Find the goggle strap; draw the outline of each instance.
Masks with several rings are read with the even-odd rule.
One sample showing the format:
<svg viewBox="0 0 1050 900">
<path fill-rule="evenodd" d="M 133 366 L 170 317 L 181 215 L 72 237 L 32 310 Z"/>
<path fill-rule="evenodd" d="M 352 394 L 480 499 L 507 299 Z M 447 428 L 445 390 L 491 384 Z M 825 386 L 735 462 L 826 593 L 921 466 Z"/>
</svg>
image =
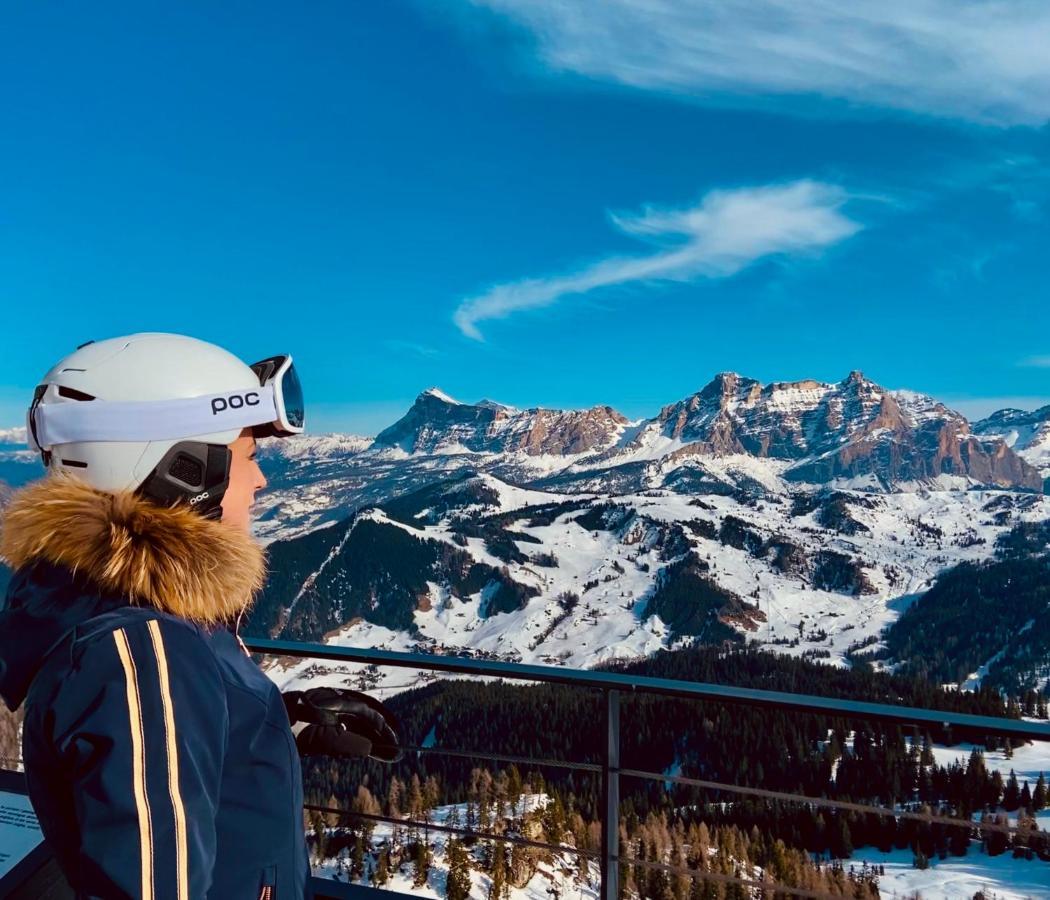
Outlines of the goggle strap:
<svg viewBox="0 0 1050 900">
<path fill-rule="evenodd" d="M 42 450 L 59 444 L 92 441 L 148 441 L 192 437 L 274 422 L 278 417 L 273 384 L 258 387 L 170 400 L 134 402 L 76 401 L 38 405 L 28 413 L 35 422 L 36 442 Z"/>
</svg>

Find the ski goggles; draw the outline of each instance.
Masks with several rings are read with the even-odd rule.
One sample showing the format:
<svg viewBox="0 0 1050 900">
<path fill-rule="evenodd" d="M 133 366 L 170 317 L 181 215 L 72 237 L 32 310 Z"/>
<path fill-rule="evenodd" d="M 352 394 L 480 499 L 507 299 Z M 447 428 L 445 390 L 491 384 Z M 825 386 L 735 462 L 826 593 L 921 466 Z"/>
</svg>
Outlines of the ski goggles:
<svg viewBox="0 0 1050 900">
<path fill-rule="evenodd" d="M 160 401 L 105 401 L 83 396 L 81 402 L 41 403 L 47 387 L 38 388 L 32 405 L 27 412 L 27 430 L 30 445 L 35 449 L 45 450 L 59 444 L 95 441 L 143 441 L 192 438 L 196 436 L 249 427 L 256 437 L 287 436 L 304 431 L 305 413 L 302 389 L 290 355 L 269 357 L 250 366 L 259 379 L 259 387 Z"/>
<path fill-rule="evenodd" d="M 276 418 L 270 422 L 261 424 L 254 428 L 255 437 L 286 436 L 303 432 L 305 417 L 305 408 L 301 384 L 293 363 L 291 355 L 277 355 L 253 364 L 249 367 L 258 375 L 262 387 L 273 386 Z"/>
</svg>

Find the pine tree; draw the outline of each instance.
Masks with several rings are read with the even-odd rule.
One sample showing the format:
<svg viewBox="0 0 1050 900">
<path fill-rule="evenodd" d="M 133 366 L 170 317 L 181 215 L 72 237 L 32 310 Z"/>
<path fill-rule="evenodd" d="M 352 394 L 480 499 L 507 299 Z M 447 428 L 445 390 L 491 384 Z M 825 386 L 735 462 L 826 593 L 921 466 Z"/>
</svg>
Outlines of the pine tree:
<svg viewBox="0 0 1050 900">
<path fill-rule="evenodd" d="M 984 790 L 979 792 L 977 795 L 983 797 L 983 804 L 990 806 L 995 806 L 999 804 L 1004 792 L 1004 784 L 1002 774 L 997 770 L 992 773 L 990 778 L 986 778 Z M 965 796 L 972 796 L 968 794 Z"/>
<path fill-rule="evenodd" d="M 353 811 L 362 813 L 366 815 L 378 815 L 382 812 L 379 802 L 365 785 L 359 785 L 352 806 Z M 359 824 L 364 844 L 370 848 L 375 826 L 375 821 L 368 819 L 360 819 Z"/>
<path fill-rule="evenodd" d="M 362 835 L 358 834 L 354 844 L 351 856 L 351 866 L 350 870 L 351 880 L 357 880 L 361 879 L 365 872 L 364 857 L 364 840 Z"/>
<path fill-rule="evenodd" d="M 920 758 L 920 766 L 927 767 L 932 766 L 935 762 L 930 735 L 926 733 L 923 738 L 922 748 Z"/>
<path fill-rule="evenodd" d="M 339 825 L 343 816 L 337 812 L 326 812 L 322 814 L 327 825 L 334 828 Z M 324 805 L 330 810 L 337 810 L 342 808 L 334 793 L 329 795 L 327 802 Z"/>
<path fill-rule="evenodd" d="M 414 873 L 413 884 L 417 887 L 421 887 L 427 884 L 430 868 L 430 859 L 431 857 L 429 845 L 425 840 L 418 840 L 415 845 L 414 864 Z"/>
<path fill-rule="evenodd" d="M 471 888 L 471 881 L 467 854 L 461 842 L 455 839 L 450 839 L 447 848 L 448 870 L 446 889 L 447 900 L 468 900 Z"/>
<path fill-rule="evenodd" d="M 492 811 L 491 807 L 492 797 L 492 777 L 486 770 L 481 770 L 477 779 L 476 785 L 478 830 L 482 832 L 488 832 L 492 823 Z"/>
<path fill-rule="evenodd" d="M 1017 778 L 1015 772 L 1011 769 L 1009 777 L 1003 794 L 1002 805 L 1004 809 L 1011 812 L 1017 810 L 1020 802 L 1020 790 Z"/>
<path fill-rule="evenodd" d="M 387 814 L 392 817 L 400 817 L 402 814 L 402 807 L 404 791 L 404 783 L 396 776 L 391 778 L 388 791 L 387 802 Z"/>
<path fill-rule="evenodd" d="M 408 811 L 410 818 L 418 820 L 422 818 L 424 810 L 425 803 L 422 785 L 418 774 L 413 774 L 408 791 Z"/>
<path fill-rule="evenodd" d="M 317 859 L 322 862 L 326 857 L 327 853 L 327 831 L 323 814 L 315 811 L 313 815 L 312 827 L 314 834 Z"/>
<path fill-rule="evenodd" d="M 566 816 L 564 806 L 559 795 L 555 794 L 551 802 L 547 804 L 543 814 L 543 822 L 549 842 L 556 844 L 561 843 L 564 833 Z"/>
<path fill-rule="evenodd" d="M 437 776 L 431 775 L 426 778 L 423 788 L 424 807 L 425 820 L 430 821 L 430 813 L 438 804 L 440 800 L 440 788 Z"/>
<path fill-rule="evenodd" d="M 523 789 L 522 779 L 519 771 L 516 766 L 512 764 L 509 768 L 507 772 L 508 777 L 507 786 L 509 797 L 512 807 L 512 813 L 516 818 L 518 815 L 518 808 Z"/>
<path fill-rule="evenodd" d="M 376 869 L 374 875 L 374 884 L 379 887 L 383 886 L 389 881 L 390 875 L 390 870 L 389 849 L 384 845 L 379 855 Z"/>
<path fill-rule="evenodd" d="M 838 827 L 832 829 L 832 842 L 830 850 L 833 857 L 843 859 L 849 858 L 853 852 L 853 847 L 849 825 L 846 816 L 840 816 L 838 822 Z"/>
<path fill-rule="evenodd" d="M 1044 775 L 1041 771 L 1032 798 L 1032 810 L 1037 812 L 1045 808 L 1048 800 L 1047 791 L 1047 785 Z"/>
<path fill-rule="evenodd" d="M 488 900 L 504 900 L 509 894 L 509 888 L 507 883 L 506 860 L 506 849 L 502 841 L 495 841 L 491 853 L 491 863 L 490 874 L 491 880 L 488 895 Z"/>
</svg>

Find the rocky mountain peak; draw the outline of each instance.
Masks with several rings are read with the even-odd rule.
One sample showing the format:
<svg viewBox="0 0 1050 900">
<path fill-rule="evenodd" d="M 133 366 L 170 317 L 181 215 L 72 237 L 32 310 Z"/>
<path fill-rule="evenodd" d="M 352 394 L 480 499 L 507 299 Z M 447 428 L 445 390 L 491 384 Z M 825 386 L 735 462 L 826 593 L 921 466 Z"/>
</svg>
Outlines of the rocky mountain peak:
<svg viewBox="0 0 1050 900">
<path fill-rule="evenodd" d="M 738 396 L 742 393 L 748 393 L 752 387 L 757 386 L 758 382 L 753 379 L 747 378 L 731 371 L 717 373 L 712 380 L 696 395 L 701 401 L 716 400 L 729 400 Z"/>
<path fill-rule="evenodd" d="M 416 399 L 415 403 L 429 403 L 433 402 L 448 405 L 463 405 L 436 386 L 432 386 L 420 393 Z"/>
<path fill-rule="evenodd" d="M 965 418 L 928 396 L 909 391 L 890 392 L 855 369 L 837 384 L 816 381 L 776 382 L 766 385 L 732 372 L 719 373 L 701 392 L 664 408 L 652 423 L 641 431 L 632 446 L 642 449 L 653 432 L 688 445 L 679 452 L 694 456 L 742 454 L 794 462 L 788 477 L 822 483 L 838 479 L 867 479 L 886 487 L 902 481 L 922 481 L 944 475 L 960 475 L 985 483 L 1040 488 L 1041 477 L 1000 443 L 975 439 Z"/>
<path fill-rule="evenodd" d="M 539 408 L 520 410 L 487 400 L 472 404 L 458 402 L 437 389 L 429 389 L 420 395 L 405 416 L 377 436 L 374 445 L 378 448 L 397 447 L 409 453 L 524 453 L 530 455 L 570 455 L 609 448 L 618 437 L 628 419 L 609 406 L 597 406 L 588 410 L 564 411 Z"/>
</svg>

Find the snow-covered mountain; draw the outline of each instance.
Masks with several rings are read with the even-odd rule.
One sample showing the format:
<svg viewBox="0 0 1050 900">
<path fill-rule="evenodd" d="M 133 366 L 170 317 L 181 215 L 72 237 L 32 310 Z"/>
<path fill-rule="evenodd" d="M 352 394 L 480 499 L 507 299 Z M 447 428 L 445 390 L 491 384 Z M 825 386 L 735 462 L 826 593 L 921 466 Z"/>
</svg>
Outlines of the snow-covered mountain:
<svg viewBox="0 0 1050 900">
<path fill-rule="evenodd" d="M 402 494 L 462 471 L 486 472 L 507 483 L 554 492 L 608 494 L 664 489 L 687 493 L 785 493 L 807 485 L 882 492 L 959 489 L 980 486 L 1042 491 L 1044 476 L 999 434 L 975 432 L 964 416 L 931 397 L 909 391 L 888 391 L 854 371 L 841 382 L 777 382 L 766 385 L 733 373 L 720 374 L 698 393 L 664 407 L 654 417 L 633 422 L 606 405 L 580 411 L 519 410 L 489 401 L 460 403 L 435 388 L 422 393 L 406 414 L 366 446 L 363 439 L 330 439 L 315 451 L 312 437 L 273 442 L 264 451 L 274 468 L 270 484 L 278 490 L 263 499 L 259 533 L 265 540 L 302 532 L 349 515 L 354 509 Z"/>
<path fill-rule="evenodd" d="M 720 373 L 699 393 L 664 408 L 655 418 L 645 423 L 618 455 L 625 460 L 653 450 L 667 461 L 746 454 L 755 458 L 783 461 L 781 472 L 787 480 L 814 483 L 845 481 L 887 489 L 955 475 L 983 484 L 1041 489 L 1038 475 L 997 439 L 974 436 L 965 418 L 932 398 L 914 392 L 890 392 L 855 371 L 841 382 L 830 384 L 810 380 L 766 385 L 733 373 Z"/>
<path fill-rule="evenodd" d="M 908 391 L 888 391 L 854 372 L 840 382 L 761 383 L 729 372 L 716 377 L 702 390 L 640 421 L 630 421 L 607 406 L 569 413 L 538 409 L 518 410 L 488 401 L 462 404 L 434 388 L 421 394 L 406 415 L 371 443 L 332 440 L 319 454 L 297 448 L 297 438 L 266 449 L 277 468 L 257 531 L 269 542 L 276 572 L 252 620 L 258 633 L 397 648 L 421 648 L 579 666 L 650 653 L 685 642 L 753 639 L 785 652 L 845 662 L 852 649 L 878 647 L 882 631 L 952 565 L 990 558 L 999 537 L 1018 524 L 1050 519 L 1050 498 L 1041 495 L 1042 475 L 1009 446 L 1007 435 L 973 430 L 965 417 L 931 397 Z"/>
<path fill-rule="evenodd" d="M 43 472 L 39 453 L 29 450 L 26 443 L 27 438 L 25 426 L 0 429 L 0 481 L 10 486 L 17 486 L 39 476 Z"/>
<path fill-rule="evenodd" d="M 530 456 L 547 455 L 569 456 L 609 448 L 620 437 L 629 420 L 608 406 L 598 406 L 584 411 L 562 411 L 537 408 L 523 411 L 490 401 L 468 404 L 458 402 L 436 388 L 431 388 L 421 394 L 405 416 L 376 437 L 374 447 L 398 447 L 409 453 L 522 453 Z"/>
<path fill-rule="evenodd" d="M 974 432 L 986 437 L 995 437 L 1000 439 L 1043 476 L 1046 491 L 1050 494 L 1050 404 L 1031 412 L 1015 409 L 1003 409 L 972 425 Z"/>
<path fill-rule="evenodd" d="M 406 415 L 374 439 L 347 435 L 301 436 L 262 443 L 269 489 L 260 496 L 256 533 L 271 546 L 271 575 L 252 622 L 257 633 L 400 647 L 419 646 L 584 666 L 693 641 L 755 639 L 787 652 L 845 661 L 853 645 L 870 646 L 939 573 L 960 562 L 985 560 L 1007 529 L 1050 519 L 1050 499 L 1042 494 L 1049 412 L 1003 411 L 972 427 L 964 417 L 931 397 L 907 391 L 889 391 L 854 372 L 840 382 L 761 383 L 733 373 L 718 374 L 704 389 L 636 422 L 603 405 L 582 411 L 520 410 L 489 401 L 461 403 L 433 388 L 421 394 Z M 15 431 L 0 436 L 0 480 L 15 485 L 39 474 L 39 461 Z"/>
<path fill-rule="evenodd" d="M 852 649 L 877 645 L 881 634 L 947 567 L 989 558 L 998 538 L 1016 524 L 1050 519 L 1050 496 L 987 490 L 877 493 L 820 489 L 764 494 L 693 495 L 653 489 L 614 497 L 544 492 L 514 487 L 483 473 L 432 485 L 305 536 L 269 545 L 273 575 L 249 622 L 254 633 L 355 645 L 452 652 L 585 667 L 618 658 L 634 658 L 697 640 L 715 643 L 751 639 L 783 652 L 845 663 Z M 281 674 L 283 684 L 324 670 L 316 661 L 305 661 Z M 357 668 L 335 666 L 335 684 L 357 675 Z"/>
<path fill-rule="evenodd" d="M 965 417 L 929 396 L 905 391 L 890 391 L 854 372 L 840 382 L 776 382 L 766 385 L 734 373 L 721 373 L 699 392 L 664 407 L 653 417 L 632 422 L 608 405 L 573 412 L 538 408 L 521 410 L 494 402 L 460 403 L 435 388 L 423 392 L 403 417 L 373 439 L 344 435 L 301 436 L 264 442 L 262 451 L 271 488 L 262 500 L 258 534 L 266 540 L 293 535 L 342 518 L 363 505 L 374 504 L 465 470 L 486 472 L 507 483 L 560 492 L 608 494 L 664 488 L 685 493 L 782 492 L 804 484 L 882 492 L 988 486 L 1041 491 L 1050 472 L 1048 410 L 1028 414 L 1006 410 L 971 428 Z M 26 449 L 24 428 L 0 432 L 0 479 L 16 486 L 41 474 L 38 455 Z"/>
</svg>

